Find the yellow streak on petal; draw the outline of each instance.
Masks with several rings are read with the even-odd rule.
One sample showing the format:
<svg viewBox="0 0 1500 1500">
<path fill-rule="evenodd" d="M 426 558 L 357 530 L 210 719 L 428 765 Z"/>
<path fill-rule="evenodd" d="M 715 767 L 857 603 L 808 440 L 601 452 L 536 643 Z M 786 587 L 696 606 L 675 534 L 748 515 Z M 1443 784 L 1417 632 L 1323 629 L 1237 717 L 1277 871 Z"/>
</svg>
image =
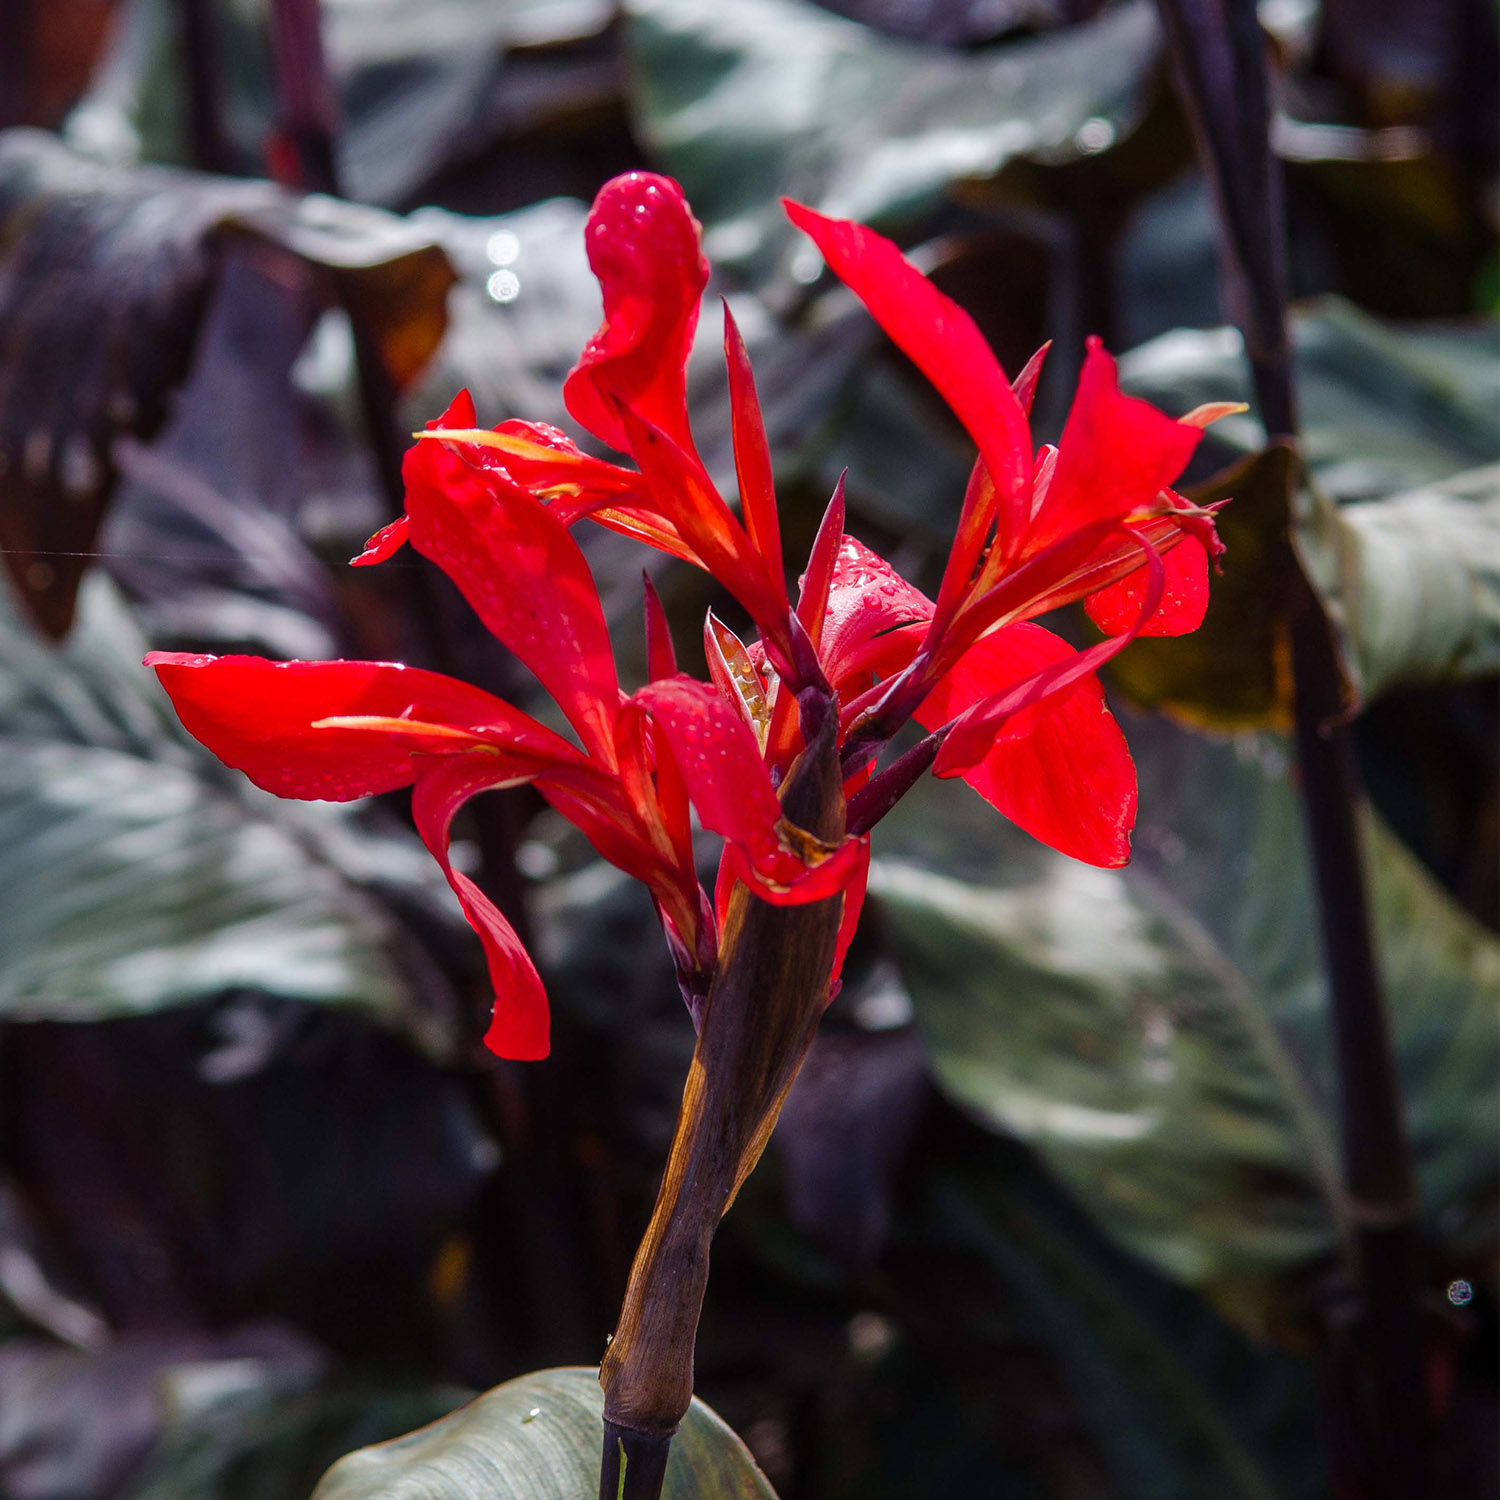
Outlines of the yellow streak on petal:
<svg viewBox="0 0 1500 1500">
<path fill-rule="evenodd" d="M 1247 404 L 1238 402 L 1211 402 L 1202 404 L 1178 419 L 1179 423 L 1203 429 L 1222 418 L 1243 413 L 1249 409 Z"/>
</svg>

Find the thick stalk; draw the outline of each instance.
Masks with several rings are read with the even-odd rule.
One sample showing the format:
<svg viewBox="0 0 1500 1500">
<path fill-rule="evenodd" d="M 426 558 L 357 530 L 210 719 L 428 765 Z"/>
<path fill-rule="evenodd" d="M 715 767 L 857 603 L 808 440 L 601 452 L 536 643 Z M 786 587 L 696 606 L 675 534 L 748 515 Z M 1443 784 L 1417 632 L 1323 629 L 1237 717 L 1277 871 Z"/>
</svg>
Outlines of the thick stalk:
<svg viewBox="0 0 1500 1500">
<path fill-rule="evenodd" d="M 1423 1374 L 1423 1327 L 1417 1190 L 1365 886 L 1358 815 L 1361 797 L 1331 626 L 1310 584 L 1302 579 L 1293 606 L 1292 631 L 1296 741 L 1304 815 L 1311 849 L 1337 1064 L 1344 1186 L 1355 1228 L 1355 1314 L 1351 1323 L 1329 1318 L 1325 1380 L 1331 1463 L 1339 1492 L 1369 1500 L 1418 1500 L 1425 1488 L 1428 1431 Z M 1158 0 L 1183 101 L 1218 209 L 1221 266 L 1229 311 L 1243 334 L 1261 415 L 1269 436 L 1296 435 L 1296 400 L 1288 334 L 1284 228 L 1280 176 L 1269 147 L 1269 106 L 1265 48 L 1253 0 Z"/>
<path fill-rule="evenodd" d="M 842 907 L 840 896 L 803 906 L 772 907 L 738 887 L 730 904 L 717 972 L 708 996 L 676 1132 L 653 1217 L 635 1259 L 617 1328 L 599 1373 L 606 1395 L 600 1500 L 653 1500 L 659 1494 L 667 1444 L 692 1400 L 694 1343 L 708 1275 L 711 1240 L 719 1222 L 763 1150 L 823 1012 Z M 792 768 L 781 793 L 787 817 L 827 842 L 843 836 L 845 812 L 835 739 L 836 715 L 828 712 L 817 737 Z M 661 1473 L 644 1455 L 661 1454 Z M 623 1451 L 627 1461 L 622 1487 L 619 1462 Z"/>
</svg>

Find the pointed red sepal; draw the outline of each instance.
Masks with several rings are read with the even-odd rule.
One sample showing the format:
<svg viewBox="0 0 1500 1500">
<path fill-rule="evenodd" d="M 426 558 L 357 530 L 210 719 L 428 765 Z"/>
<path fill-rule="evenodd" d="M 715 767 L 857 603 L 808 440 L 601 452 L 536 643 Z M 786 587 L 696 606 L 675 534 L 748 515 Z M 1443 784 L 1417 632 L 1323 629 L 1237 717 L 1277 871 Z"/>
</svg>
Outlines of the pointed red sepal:
<svg viewBox="0 0 1500 1500">
<path fill-rule="evenodd" d="M 910 264 L 891 241 L 854 222 L 831 219 L 784 198 L 783 205 L 793 223 L 810 235 L 832 270 L 858 296 L 891 340 L 918 366 L 954 412 L 974 440 L 999 491 L 1002 539 L 1017 537 L 1027 515 L 1031 466 L 1030 432 L 1020 402 L 988 344 L 969 315 Z"/>
<path fill-rule="evenodd" d="M 940 776 L 960 775 L 983 760 L 1001 729 L 1028 709 L 1090 675 L 1128 645 L 1160 604 L 1165 580 L 1161 555 L 1147 542 L 1137 537 L 1138 544 L 1146 555 L 1149 577 L 1138 617 L 1130 630 L 1037 670 L 1008 687 L 976 702 L 948 727 L 934 764 L 934 773 Z"/>
<path fill-rule="evenodd" d="M 504 766 L 492 758 L 489 774 L 494 783 L 526 761 L 530 773 L 544 766 L 571 773 L 589 770 L 584 758 L 560 736 L 483 690 L 443 675 L 391 663 L 347 661 L 274 662 L 252 657 L 153 652 L 144 661 L 156 671 L 186 729 L 227 764 L 244 772 L 256 785 L 282 796 L 305 800 L 345 801 L 411 784 L 422 756 L 492 750 L 512 757 Z"/>
<path fill-rule="evenodd" d="M 844 905 L 829 982 L 828 997 L 830 1001 L 837 996 L 842 987 L 842 969 L 856 932 L 866 896 L 870 863 L 870 853 L 868 839 L 856 840 L 860 850 L 859 857 L 854 861 L 844 888 Z"/>
<path fill-rule="evenodd" d="M 807 568 L 799 580 L 799 595 L 796 613 L 814 649 L 820 650 L 831 588 L 843 537 L 846 510 L 845 493 L 845 474 L 841 473 L 821 521 L 810 552 Z"/>
<path fill-rule="evenodd" d="M 647 655 L 648 680 L 652 682 L 677 675 L 678 670 L 675 649 L 666 615 L 658 593 L 649 574 L 643 570 L 642 574 Z"/>
<path fill-rule="evenodd" d="M 775 485 L 764 421 L 746 348 L 726 299 L 724 303 L 724 344 L 730 401 L 732 436 L 743 523 L 753 545 L 771 569 L 782 569 L 782 553 Z"/>
<path fill-rule="evenodd" d="M 979 762 L 961 771 L 964 780 L 1011 821 L 1051 847 L 1093 865 L 1115 868 L 1128 862 L 1137 795 L 1134 767 L 1122 732 L 1107 708 L 1098 678 L 1089 673 L 1002 722 Z M 1023 622 L 995 632 L 979 641 L 941 681 L 917 712 L 918 722 L 935 729 L 989 697 L 1078 658 L 1072 647 L 1041 627 Z"/>
<path fill-rule="evenodd" d="M 1186 536 L 1163 555 L 1164 583 L 1161 604 L 1139 630 L 1141 636 L 1175 637 L 1191 633 L 1202 625 L 1209 599 L 1208 555 L 1196 536 Z M 1139 616 L 1145 593 L 1150 585 L 1150 569 L 1143 565 L 1085 600 L 1085 607 L 1091 621 L 1105 634 L 1117 634 L 1129 628 L 1131 622 Z"/>
<path fill-rule="evenodd" d="M 1028 553 L 1089 522 L 1110 518 L 1121 520 L 1149 506 L 1178 478 L 1203 436 L 1199 428 L 1175 421 L 1143 401 L 1120 392 L 1114 361 L 1096 338 L 1091 338 L 1077 389 L 1058 447 L 1058 456 L 1045 499 L 1034 517 L 1025 542 Z"/>
<path fill-rule="evenodd" d="M 701 248 L 701 231 L 678 185 L 669 178 L 637 170 L 612 179 L 600 189 L 589 214 L 585 235 L 588 258 L 603 294 L 604 320 L 565 382 L 564 397 L 569 412 L 585 427 L 616 449 L 630 449 L 630 439 L 620 419 L 620 409 L 629 408 L 691 451 L 686 404 L 685 373 L 709 268 Z"/>
<path fill-rule="evenodd" d="M 1048 340 L 1036 350 L 1012 383 L 1012 388 L 1023 411 L 1029 418 L 1045 359 L 1050 350 L 1052 341 Z"/>
<path fill-rule="evenodd" d="M 614 718 L 621 700 L 611 646 L 597 591 L 584 556 L 562 522 L 499 469 L 475 467 L 439 442 L 420 442 L 406 454 L 404 469 L 412 545 L 446 571 L 491 632 L 535 674 L 561 707 L 591 753 L 612 765 Z"/>
<path fill-rule="evenodd" d="M 375 532 L 366 542 L 361 552 L 349 561 L 351 566 L 367 566 L 382 562 L 390 558 L 408 541 L 409 525 L 408 519 L 404 515 Z"/>
<path fill-rule="evenodd" d="M 413 818 L 420 836 L 442 869 L 472 928 L 481 939 L 495 996 L 492 1018 L 485 1037 L 486 1046 L 500 1057 L 518 1060 L 534 1060 L 546 1057 L 549 1050 L 549 1022 L 546 995 L 538 973 L 513 927 L 470 878 L 453 869 L 449 855 L 449 837 L 452 818 L 465 800 L 488 787 L 481 768 L 465 759 L 433 762 L 423 768 L 414 788 L 412 803 Z"/>
</svg>

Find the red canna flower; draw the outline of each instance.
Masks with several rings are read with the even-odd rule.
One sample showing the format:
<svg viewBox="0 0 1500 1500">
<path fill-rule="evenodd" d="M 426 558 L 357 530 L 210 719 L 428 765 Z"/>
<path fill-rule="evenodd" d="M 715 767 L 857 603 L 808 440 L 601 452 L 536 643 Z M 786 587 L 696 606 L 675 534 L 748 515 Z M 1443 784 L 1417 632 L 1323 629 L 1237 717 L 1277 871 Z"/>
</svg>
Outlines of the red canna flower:
<svg viewBox="0 0 1500 1500">
<path fill-rule="evenodd" d="M 701 1003 L 716 960 L 716 927 L 694 871 L 689 802 L 705 827 L 724 836 L 741 877 L 768 900 L 817 900 L 840 888 L 858 845 L 830 849 L 784 819 L 760 747 L 738 713 L 708 684 L 677 674 L 654 595 L 647 598 L 654 680 L 628 698 L 621 692 L 598 593 L 581 552 L 563 522 L 495 465 L 474 465 L 444 445 L 421 442 L 408 453 L 402 535 L 447 572 L 488 627 L 537 677 L 565 713 L 582 749 L 487 692 L 439 674 L 380 662 L 287 662 L 155 652 L 148 657 L 188 729 L 226 762 L 279 796 L 343 801 L 411 785 L 415 824 L 484 944 L 497 1001 L 487 1043 L 504 1057 L 536 1058 L 547 1052 L 547 1008 L 539 977 L 508 921 L 448 857 L 449 828 L 460 805 L 478 792 L 529 782 L 588 837 L 600 854 L 643 881 L 654 896 L 690 1005 Z M 472 428 L 475 414 L 465 393 L 439 421 Z"/>
<path fill-rule="evenodd" d="M 447 572 L 491 630 L 542 681 L 578 736 L 578 747 L 490 695 L 458 681 L 388 663 L 285 663 L 153 653 L 150 659 L 192 733 L 259 784 L 285 796 L 347 799 L 411 784 L 415 822 L 485 944 L 498 1001 L 488 1043 L 506 1057 L 546 1054 L 546 1002 L 534 968 L 503 916 L 447 859 L 448 831 L 457 808 L 477 791 L 529 781 L 607 857 L 651 889 L 695 1020 L 717 961 L 717 934 L 736 881 L 775 905 L 845 897 L 830 995 L 857 919 L 868 867 L 868 831 L 923 771 L 962 778 L 1018 825 L 1062 852 L 1102 866 L 1126 863 L 1136 804 L 1135 767 L 1094 672 L 1138 634 L 1185 634 L 1201 622 L 1217 542 L 1211 516 L 1171 490 L 1208 421 L 1233 407 L 1208 407 L 1175 422 L 1119 391 L 1112 360 L 1092 341 L 1060 445 L 1033 451 L 1027 417 L 1043 354 L 1010 383 L 970 318 L 873 231 L 788 203 L 789 214 L 953 408 L 980 450 L 936 601 L 929 600 L 845 531 L 842 484 L 829 504 L 793 608 L 786 592 L 768 444 L 746 352 L 726 306 L 725 335 L 740 516 L 719 495 L 694 446 L 686 403 L 686 366 L 707 274 L 698 226 L 675 182 L 631 172 L 602 188 L 586 228 L 590 261 L 602 285 L 605 319 L 563 388 L 573 418 L 636 467 L 588 455 L 556 428 L 514 420 L 482 430 L 464 393 L 406 456 L 407 514 L 375 536 L 355 563 L 377 563 L 408 541 Z M 748 646 L 710 614 L 704 636 L 712 686 L 678 674 L 662 612 L 647 584 L 648 686 L 622 694 L 595 586 L 568 527 L 586 517 L 706 569 L 747 608 L 761 636 Z M 799 752 L 836 713 L 850 836 L 833 847 L 783 818 L 776 792 Z M 1034 622 L 1035 616 L 1080 598 L 1106 639 L 1081 652 Z M 694 875 L 688 806 L 726 842 L 712 910 Z M 882 769 L 884 745 L 912 717 L 932 733 Z"/>
</svg>

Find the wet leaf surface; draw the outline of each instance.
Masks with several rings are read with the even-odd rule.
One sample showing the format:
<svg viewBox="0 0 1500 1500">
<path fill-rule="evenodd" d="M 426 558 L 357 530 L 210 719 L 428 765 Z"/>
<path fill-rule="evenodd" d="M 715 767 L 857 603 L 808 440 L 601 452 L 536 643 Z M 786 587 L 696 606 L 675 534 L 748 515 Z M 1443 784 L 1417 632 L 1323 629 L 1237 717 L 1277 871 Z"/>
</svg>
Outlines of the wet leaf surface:
<svg viewBox="0 0 1500 1500">
<path fill-rule="evenodd" d="M 290 804 L 260 793 L 185 737 L 140 659 L 145 645 L 107 579 L 89 579 L 78 629 L 61 649 L 39 640 L 13 612 L 0 617 L 5 648 L 0 690 L 4 753 L 0 758 L 1 863 L 7 898 L 0 924 L 6 961 L 0 980 L 0 1014 L 9 1019 L 79 1020 L 143 1012 L 238 987 L 350 1005 L 393 1023 L 401 1016 L 408 988 L 389 958 L 399 933 L 386 910 L 359 886 L 361 878 L 436 890 L 420 848 L 398 837 L 367 837 L 333 805 Z"/>
<path fill-rule="evenodd" d="M 1249 1327 L 1296 1322 L 1300 1280 L 1335 1250 L 1342 1221 L 1325 1004 L 1301 827 L 1283 745 L 1269 736 L 1215 744 L 1159 723 L 1128 726 L 1143 778 L 1135 863 L 1118 875 L 1073 864 L 945 797 L 946 786 L 911 797 L 892 818 L 875 889 L 889 915 L 915 1011 L 941 1085 L 968 1108 L 1030 1144 L 1111 1233 L 1167 1273 L 1203 1290 Z M 1500 1094 L 1494 1003 L 1500 955 L 1496 940 L 1444 895 L 1390 835 L 1373 821 L 1367 828 L 1375 912 L 1427 1223 L 1443 1265 L 1481 1253 L 1494 1231 L 1495 1115 Z"/>
</svg>

